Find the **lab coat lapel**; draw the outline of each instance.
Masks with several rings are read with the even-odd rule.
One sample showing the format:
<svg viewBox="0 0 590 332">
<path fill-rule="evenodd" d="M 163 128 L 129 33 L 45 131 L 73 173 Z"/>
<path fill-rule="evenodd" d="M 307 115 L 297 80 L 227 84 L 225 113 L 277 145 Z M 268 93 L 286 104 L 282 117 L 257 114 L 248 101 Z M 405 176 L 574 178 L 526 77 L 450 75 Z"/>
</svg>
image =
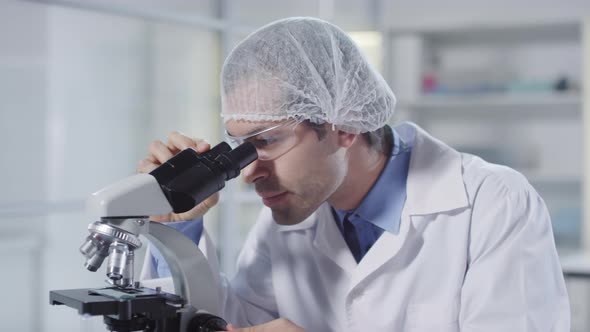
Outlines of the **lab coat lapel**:
<svg viewBox="0 0 590 332">
<path fill-rule="evenodd" d="M 354 258 L 342 236 L 337 226 L 331 211 L 329 204 L 325 203 L 317 210 L 318 221 L 315 237 L 312 244 L 324 255 L 335 263 L 346 272 L 350 274 L 358 266 Z"/>
<path fill-rule="evenodd" d="M 359 283 L 391 259 L 396 256 L 402 247 L 407 237 L 411 223 L 410 219 L 403 210 L 401 220 L 399 234 L 395 234 L 385 231 L 361 260 L 353 274 L 351 280 L 350 289 L 354 288 Z"/>
<path fill-rule="evenodd" d="M 413 228 L 413 219 L 422 219 L 420 216 L 445 212 L 469 206 L 467 195 L 463 180 L 462 169 L 462 158 L 460 153 L 431 136 L 414 124 L 405 124 L 395 129 L 402 134 L 402 138 L 408 142 L 413 141 L 413 146 L 406 186 L 407 192 L 407 197 L 402 213 L 399 233 L 384 232 L 361 261 L 352 276 L 350 288 L 351 290 L 363 280 L 390 260 L 398 255 Z"/>
</svg>

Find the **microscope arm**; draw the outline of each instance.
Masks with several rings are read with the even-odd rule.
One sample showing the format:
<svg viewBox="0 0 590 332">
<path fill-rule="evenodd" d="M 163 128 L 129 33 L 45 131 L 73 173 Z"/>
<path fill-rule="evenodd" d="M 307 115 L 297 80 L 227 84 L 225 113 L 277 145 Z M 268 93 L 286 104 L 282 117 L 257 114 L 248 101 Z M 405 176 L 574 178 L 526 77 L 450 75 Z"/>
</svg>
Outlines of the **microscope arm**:
<svg viewBox="0 0 590 332">
<path fill-rule="evenodd" d="M 208 262 L 203 254 L 193 242 L 177 230 L 157 222 L 149 222 L 149 233 L 143 234 L 160 252 L 169 266 L 174 284 L 176 294 L 181 296 L 191 305 L 196 308 L 204 310 L 215 315 L 219 315 L 219 302 L 216 282 Z"/>
</svg>

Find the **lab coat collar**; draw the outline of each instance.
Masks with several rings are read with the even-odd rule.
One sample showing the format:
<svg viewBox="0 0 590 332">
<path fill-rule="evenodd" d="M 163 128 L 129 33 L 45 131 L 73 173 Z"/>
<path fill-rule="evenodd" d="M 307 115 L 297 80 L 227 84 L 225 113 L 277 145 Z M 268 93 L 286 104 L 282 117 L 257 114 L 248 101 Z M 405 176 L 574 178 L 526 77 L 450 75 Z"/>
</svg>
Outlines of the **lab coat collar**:
<svg viewBox="0 0 590 332">
<path fill-rule="evenodd" d="M 407 198 L 405 208 L 408 215 L 424 215 L 445 212 L 470 206 L 463 179 L 461 154 L 439 140 L 431 136 L 414 123 L 404 123 L 396 127 L 396 130 L 406 142 L 411 142 L 412 150 L 407 182 Z"/>
</svg>

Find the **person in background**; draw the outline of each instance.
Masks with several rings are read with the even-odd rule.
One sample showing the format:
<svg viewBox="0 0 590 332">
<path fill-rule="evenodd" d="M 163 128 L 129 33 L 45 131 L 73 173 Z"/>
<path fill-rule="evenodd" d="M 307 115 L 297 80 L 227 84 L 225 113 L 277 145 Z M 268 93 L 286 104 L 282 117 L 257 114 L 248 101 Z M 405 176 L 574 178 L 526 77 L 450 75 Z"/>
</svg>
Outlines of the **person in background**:
<svg viewBox="0 0 590 332">
<path fill-rule="evenodd" d="M 228 330 L 257 332 L 294 331 L 570 331 L 568 296 L 556 251 L 549 214 L 542 199 L 522 175 L 507 167 L 489 163 L 476 156 L 458 152 L 410 122 L 391 127 L 387 125 L 394 113 L 395 96 L 384 80 L 367 62 L 354 42 L 338 27 L 316 18 L 287 18 L 260 28 L 235 47 L 223 65 L 221 76 L 222 112 L 229 140 L 237 144 L 249 141 L 256 146 L 259 158 L 242 171 L 242 178 L 253 185 L 265 206 L 247 238 L 238 259 L 236 276 L 231 281 L 218 277 L 222 317 L 232 323 Z M 185 214 L 158 216 L 158 221 L 167 221 L 202 247 L 215 268 L 216 257 L 203 227 L 203 214 L 219 200 L 216 194 Z M 185 148 L 208 151 L 209 143 L 172 132 L 167 142 L 155 141 L 149 146 L 149 155 L 139 163 L 138 172 L 149 172 Z M 157 251 L 152 251 L 144 265 L 143 279 L 169 276 L 169 269 Z"/>
</svg>

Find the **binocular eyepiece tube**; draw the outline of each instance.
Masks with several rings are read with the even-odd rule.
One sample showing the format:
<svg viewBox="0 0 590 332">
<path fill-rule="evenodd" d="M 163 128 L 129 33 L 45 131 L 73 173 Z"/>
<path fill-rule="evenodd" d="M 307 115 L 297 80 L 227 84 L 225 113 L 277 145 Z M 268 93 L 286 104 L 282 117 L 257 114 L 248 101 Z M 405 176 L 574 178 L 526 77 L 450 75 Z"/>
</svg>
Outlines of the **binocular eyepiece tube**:
<svg viewBox="0 0 590 332">
<path fill-rule="evenodd" d="M 222 142 L 205 153 L 199 154 L 192 149 L 185 149 L 150 173 L 156 179 L 175 213 L 186 212 L 225 186 L 225 181 L 229 180 L 238 176 L 241 170 L 258 158 L 255 146 L 248 142 L 242 144 L 232 150 L 228 143 Z"/>
</svg>

